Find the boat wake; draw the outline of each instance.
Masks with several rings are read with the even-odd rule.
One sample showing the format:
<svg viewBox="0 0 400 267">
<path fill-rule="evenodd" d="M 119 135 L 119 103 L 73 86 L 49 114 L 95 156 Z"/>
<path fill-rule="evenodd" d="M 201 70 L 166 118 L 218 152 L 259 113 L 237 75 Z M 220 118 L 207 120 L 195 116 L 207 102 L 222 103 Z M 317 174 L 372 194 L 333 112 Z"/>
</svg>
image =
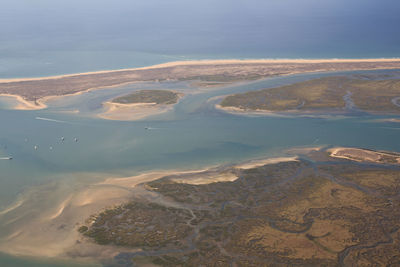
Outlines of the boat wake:
<svg viewBox="0 0 400 267">
<path fill-rule="evenodd" d="M 59 120 L 54 119 L 39 117 L 35 117 L 36 120 L 40 120 L 53 122 L 60 123 L 68 123 L 70 122 Z"/>
</svg>

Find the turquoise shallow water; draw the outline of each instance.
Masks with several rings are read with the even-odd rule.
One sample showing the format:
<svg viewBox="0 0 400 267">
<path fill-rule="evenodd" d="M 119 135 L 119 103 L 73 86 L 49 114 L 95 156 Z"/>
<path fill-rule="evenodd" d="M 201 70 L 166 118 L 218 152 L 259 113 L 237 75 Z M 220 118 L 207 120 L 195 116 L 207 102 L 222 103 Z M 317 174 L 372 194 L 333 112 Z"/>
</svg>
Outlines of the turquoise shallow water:
<svg viewBox="0 0 400 267">
<path fill-rule="evenodd" d="M 20 207 L 7 213 L 0 212 L 0 244 L 19 225 L 53 207 L 51 203 L 60 201 L 70 193 L 107 177 L 121 177 L 134 175 L 145 171 L 169 169 L 196 169 L 219 164 L 239 162 L 249 159 L 282 155 L 283 150 L 296 146 L 338 145 L 390 150 L 400 152 L 400 126 L 395 123 L 379 123 L 375 121 L 380 116 L 345 117 L 341 116 L 323 117 L 290 117 L 236 116 L 216 110 L 213 105 L 218 102 L 218 96 L 268 87 L 272 87 L 327 75 L 339 74 L 312 74 L 273 78 L 260 81 L 200 91 L 186 83 L 152 83 L 130 85 L 112 89 L 103 89 L 50 102 L 48 109 L 36 111 L 16 111 L 4 109 L 0 110 L 0 157 L 13 156 L 13 160 L 0 160 L 0 211 L 17 205 L 21 199 L 32 199 L 29 211 Z M 101 102 L 119 95 L 145 88 L 161 88 L 179 90 L 187 94 L 173 111 L 141 121 L 131 122 L 99 120 L 93 116 L 101 111 Z M 14 258 L 0 255 L 0 266 L 47 266 L 33 260 Z M 51 266 L 72 266 L 68 264 L 45 263 Z M 51 190 L 59 192 L 56 196 L 48 194 Z M 7 106 L 3 100 L 3 107 Z"/>
<path fill-rule="evenodd" d="M 68 263 L 60 261 L 44 260 L 36 260 L 28 258 L 18 258 L 3 254 L 0 254 L 0 262 L 1 266 L 8 267 L 19 267 L 23 266 L 36 267 L 67 267 L 65 266 L 74 267 L 95 267 L 100 265 L 92 264 L 94 265 L 88 264 L 81 264 L 68 262 Z"/>
</svg>

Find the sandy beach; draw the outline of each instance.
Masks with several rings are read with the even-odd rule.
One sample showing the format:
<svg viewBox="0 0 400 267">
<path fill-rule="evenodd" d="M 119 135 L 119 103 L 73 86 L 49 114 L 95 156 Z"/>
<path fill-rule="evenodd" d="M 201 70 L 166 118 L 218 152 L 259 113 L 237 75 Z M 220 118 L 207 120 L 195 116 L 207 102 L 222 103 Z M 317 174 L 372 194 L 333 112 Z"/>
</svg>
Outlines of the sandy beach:
<svg viewBox="0 0 400 267">
<path fill-rule="evenodd" d="M 195 66 L 214 65 L 259 64 L 274 64 L 297 63 L 301 64 L 320 63 L 355 63 L 359 62 L 364 63 L 370 62 L 383 63 L 400 63 L 400 58 L 388 58 L 352 59 L 327 58 L 325 59 L 233 59 L 211 60 L 197 60 L 175 61 L 137 68 L 129 68 L 114 70 L 106 70 L 87 72 L 41 77 L 31 78 L 20 78 L 0 79 L 0 83 L 5 83 L 27 81 L 32 81 L 52 79 L 57 79 L 78 76 L 95 74 L 114 73 L 127 71 L 144 70 L 166 68 L 180 66 Z"/>
<path fill-rule="evenodd" d="M 400 164 L 400 154 L 392 154 L 379 151 L 374 151 L 365 149 L 357 148 L 340 147 L 336 147 L 327 150 L 330 154 L 331 157 L 345 159 L 359 162 L 363 162 L 368 161 L 366 162 L 383 163 L 388 163 L 390 158 L 391 163 L 395 163 Z"/>
<path fill-rule="evenodd" d="M 264 115 L 269 116 L 283 117 L 287 116 L 284 114 L 280 114 L 277 112 L 266 110 L 247 110 L 236 107 L 224 107 L 219 104 L 217 104 L 216 103 L 215 108 L 224 112 L 229 113 L 235 115 L 250 115 L 248 116 L 255 115 Z M 288 112 L 287 112 L 288 114 L 290 113 Z"/>
<path fill-rule="evenodd" d="M 282 117 L 287 118 L 296 116 L 306 117 L 310 117 L 329 118 L 336 115 L 338 116 L 343 115 L 339 112 L 335 112 L 338 114 L 332 115 L 326 115 L 325 113 L 313 111 L 306 111 L 292 110 L 282 111 L 260 110 L 261 109 L 253 110 L 248 110 L 236 107 L 224 107 L 219 104 L 216 104 L 215 107 L 217 109 L 224 112 L 235 115 L 254 116 L 263 116 L 278 117 Z"/>
<path fill-rule="evenodd" d="M 292 157 L 279 157 L 275 158 L 259 159 L 250 161 L 237 165 L 235 165 L 235 168 L 244 169 L 250 169 L 266 165 L 279 163 L 282 162 L 298 161 L 297 155 Z"/>
<path fill-rule="evenodd" d="M 47 97 L 55 97 L 75 94 L 101 88 L 109 88 L 137 82 L 150 81 L 160 81 L 199 80 L 206 82 L 229 83 L 278 76 L 312 72 L 322 72 L 381 69 L 400 69 L 400 59 L 396 58 L 380 59 L 285 59 L 217 60 L 179 61 L 161 64 L 140 68 L 109 70 L 44 77 L 32 78 L 0 79 L 0 95 L 19 96 L 18 100 L 22 100 L 19 109 L 35 109 L 44 108 Z"/>
<path fill-rule="evenodd" d="M 114 103 L 109 101 L 102 104 L 105 111 L 97 115 L 100 118 L 109 120 L 132 121 L 138 120 L 154 115 L 165 113 L 173 109 L 173 105 L 158 105 L 155 103 L 144 103 L 126 104 Z"/>
<path fill-rule="evenodd" d="M 31 101 L 26 100 L 22 97 L 18 95 L 6 94 L 0 94 L 0 97 L 8 97 L 13 98 L 17 101 L 17 105 L 13 107 L 13 109 L 18 110 L 38 110 L 42 109 L 47 108 L 47 105 L 45 104 L 46 100 L 45 99 L 37 100 L 36 103 Z"/>
<path fill-rule="evenodd" d="M 177 102 L 173 104 L 145 103 L 118 103 L 112 100 L 108 101 L 102 103 L 103 109 L 101 113 L 97 114 L 97 117 L 104 119 L 111 120 L 130 121 L 134 121 L 143 119 L 153 115 L 157 115 L 165 113 L 171 111 L 174 107 L 185 94 L 176 91 L 178 97 Z"/>
</svg>

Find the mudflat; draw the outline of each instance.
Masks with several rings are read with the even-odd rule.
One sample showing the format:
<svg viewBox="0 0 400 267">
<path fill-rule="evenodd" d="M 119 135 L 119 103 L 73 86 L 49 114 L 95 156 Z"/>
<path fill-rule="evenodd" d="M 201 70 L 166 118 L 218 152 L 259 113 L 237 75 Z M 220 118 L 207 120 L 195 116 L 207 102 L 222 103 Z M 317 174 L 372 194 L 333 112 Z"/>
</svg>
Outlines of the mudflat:
<svg viewBox="0 0 400 267">
<path fill-rule="evenodd" d="M 133 189 L 136 193 L 131 201 L 100 213 L 78 229 L 82 236 L 82 242 L 97 244 L 105 248 L 115 246 L 133 251 L 122 252 L 116 256 L 120 262 L 169 266 L 182 266 L 211 265 L 217 262 L 221 266 L 235 265 L 242 266 L 295 265 L 302 266 L 357 266 L 372 262 L 382 265 L 399 264 L 392 256 L 398 252 L 400 236 L 398 229 L 399 204 L 397 190 L 400 180 L 399 163 L 392 160 L 376 160 L 380 157 L 398 157 L 396 153 L 350 148 L 334 148 L 335 154 L 320 148 L 296 152 L 304 153 L 302 157 L 273 159 L 234 166 L 228 166 L 192 173 L 173 173 L 152 181 L 137 184 Z M 336 158 L 338 151 L 357 156 L 356 160 L 348 156 L 351 161 Z M 370 165 L 372 156 L 374 165 Z"/>
</svg>

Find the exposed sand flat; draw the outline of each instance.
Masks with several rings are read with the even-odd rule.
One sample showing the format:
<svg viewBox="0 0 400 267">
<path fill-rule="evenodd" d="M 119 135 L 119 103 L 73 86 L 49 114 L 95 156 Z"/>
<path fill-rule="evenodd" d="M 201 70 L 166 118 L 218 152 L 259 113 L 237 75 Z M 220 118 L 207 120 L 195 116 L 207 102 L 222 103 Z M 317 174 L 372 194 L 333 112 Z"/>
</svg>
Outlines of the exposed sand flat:
<svg viewBox="0 0 400 267">
<path fill-rule="evenodd" d="M 298 161 L 298 158 L 295 156 L 291 157 L 281 157 L 264 159 L 249 161 L 249 162 L 233 166 L 240 169 L 250 169 L 262 166 L 269 164 L 274 164 L 282 162 Z"/>
<path fill-rule="evenodd" d="M 12 227 L 13 231 L 0 242 L 0 251 L 16 255 L 63 258 L 71 258 L 85 260 L 110 258 L 123 251 L 134 251 L 133 249 L 98 245 L 87 241 L 77 231 L 80 225 L 85 222 L 90 215 L 98 213 L 106 208 L 121 204 L 130 200 L 133 196 L 142 197 L 143 191 L 138 185 L 165 177 L 170 176 L 178 182 L 196 184 L 204 184 L 223 181 L 235 181 L 238 177 L 230 172 L 221 170 L 216 166 L 205 169 L 184 171 L 176 170 L 156 171 L 130 177 L 116 178 L 111 177 L 100 182 L 74 190 L 63 198 L 59 200 L 59 196 L 66 190 L 62 187 L 54 187 L 54 185 L 43 185 L 38 191 L 28 195 L 7 209 L 1 212 L 0 216 L 9 216 L 7 227 Z M 296 160 L 295 156 L 285 158 L 276 158 L 250 161 L 246 163 L 232 166 L 230 167 L 245 169 L 279 162 Z M 29 215 L 36 205 L 48 199 L 49 208 L 44 209 L 34 216 Z M 8 214 L 15 210 L 17 214 Z"/>
<path fill-rule="evenodd" d="M 161 114 L 172 110 L 174 105 L 161 105 L 154 103 L 143 103 L 127 104 L 123 104 L 110 102 L 106 102 L 102 104 L 105 110 L 105 111 L 97 115 L 99 117 L 104 119 L 113 120 L 130 121 L 139 120 L 148 117 L 148 116 Z"/>
<path fill-rule="evenodd" d="M 196 80 L 201 79 L 207 81 L 221 80 L 226 81 L 233 81 L 264 78 L 279 75 L 286 75 L 311 72 L 387 69 L 400 68 L 400 59 L 394 58 L 392 59 L 316 59 L 312 60 L 300 59 L 271 59 L 249 60 L 215 60 L 183 61 L 173 62 L 140 68 L 93 72 L 48 77 L 19 79 L 6 79 L 0 80 L 0 94 L 17 95 L 26 100 L 34 102 L 48 96 L 60 96 L 74 94 L 80 92 L 99 88 L 110 87 L 142 81 L 185 80 Z"/>
<path fill-rule="evenodd" d="M 380 151 L 373 151 L 364 149 L 356 148 L 337 147 L 327 150 L 330 154 L 331 157 L 346 159 L 354 161 L 363 162 L 365 161 L 377 163 L 400 163 L 400 155 L 382 152 Z"/>
<path fill-rule="evenodd" d="M 20 199 L 13 204 L 5 209 L 1 211 L 0 212 L 0 216 L 8 213 L 16 209 L 22 205 L 24 200 Z M 4 159 L 6 159 L 5 157 Z"/>
<path fill-rule="evenodd" d="M 138 175 L 129 177 L 119 178 L 109 178 L 99 184 L 108 185 L 112 185 L 121 186 L 129 188 L 132 188 L 139 184 L 152 181 L 166 176 L 173 175 L 177 175 L 196 174 L 204 172 L 205 172 L 209 169 L 200 169 L 202 170 L 183 171 L 177 170 L 157 171 L 145 173 Z"/>
<path fill-rule="evenodd" d="M 188 171 L 171 170 L 167 171 L 150 172 L 135 176 L 123 178 L 109 178 L 103 181 L 75 190 L 61 199 L 57 195 L 63 195 L 65 189 L 61 186 L 54 188 L 51 184 L 42 186 L 35 191 L 1 212 L 0 216 L 7 216 L 8 222 L 2 226 L 12 227 L 13 231 L 4 239 L 0 241 L 0 251 L 16 255 L 63 258 L 96 259 L 109 258 L 122 251 L 133 251 L 130 249 L 116 248 L 112 246 L 106 247 L 91 243 L 87 243 L 77 230 L 80 224 L 84 222 L 90 215 L 98 213 L 106 208 L 121 204 L 130 200 L 136 194 L 132 190 L 136 185 L 158 179 L 170 174 L 180 174 L 201 172 L 206 170 Z M 27 215 L 45 200 L 52 206 L 39 212 L 35 211 L 34 216 Z M 15 211 L 19 215 L 10 214 Z M 53 204 L 51 200 L 57 199 Z"/>
<path fill-rule="evenodd" d="M 45 102 L 44 100 L 33 102 L 35 101 L 29 101 L 25 99 L 21 96 L 20 95 L 6 94 L 0 94 L 0 97 L 8 97 L 15 98 L 15 100 L 19 103 L 12 109 L 19 110 L 37 110 L 46 108 L 48 106 L 47 105 L 43 103 Z"/>
<path fill-rule="evenodd" d="M 219 104 L 216 104 L 215 107 L 216 109 L 235 115 L 257 115 L 255 116 L 261 115 L 270 116 L 281 117 L 285 117 L 289 115 L 285 115 L 291 113 L 290 111 L 286 112 L 286 114 L 280 114 L 279 112 L 266 110 L 246 110 L 241 108 L 228 106 L 230 107 L 224 107 Z M 299 113 L 296 111 L 292 113 Z"/>
<path fill-rule="evenodd" d="M 344 114 L 334 110 L 334 113 L 332 113 L 332 110 L 327 110 L 316 112 L 318 111 L 309 111 L 291 110 L 279 111 L 263 110 L 259 109 L 253 110 L 249 110 L 236 107 L 224 107 L 217 103 L 215 106 L 216 109 L 233 115 L 250 116 L 259 116 L 278 117 L 285 118 L 304 117 L 313 118 L 336 119 L 342 119 L 348 117 Z"/>
<path fill-rule="evenodd" d="M 181 175 L 174 176 L 170 179 L 175 182 L 180 183 L 190 184 L 197 185 L 214 183 L 219 182 L 231 182 L 236 180 L 239 178 L 235 172 L 229 171 L 224 171 L 209 169 L 209 170 L 198 172 L 186 173 L 186 175 Z M 271 164 L 274 164 L 282 162 L 296 161 L 299 159 L 295 156 L 291 157 L 279 157 L 275 158 L 259 159 L 250 161 L 240 164 L 236 165 L 232 165 L 233 168 L 245 170 Z"/>
<path fill-rule="evenodd" d="M 337 148 L 329 149 L 328 152 L 331 152 L 330 156 L 333 157 L 347 159 L 358 161 L 375 161 L 379 160 L 379 156 L 376 152 L 363 150 L 364 149 L 351 148 L 339 147 Z"/>
<path fill-rule="evenodd" d="M 238 176 L 233 173 L 208 173 L 207 172 L 188 178 L 183 177 L 183 178 L 177 177 L 179 178 L 172 178 L 171 180 L 177 183 L 182 183 L 196 185 L 208 184 L 218 182 L 230 182 L 234 181 L 238 179 Z"/>
<path fill-rule="evenodd" d="M 96 213 L 107 207 L 120 204 L 130 199 L 133 193 L 124 188 L 113 186 L 95 185 L 70 194 L 65 199 L 55 203 L 53 208 L 44 210 L 35 216 L 30 217 L 29 219 L 24 216 L 17 216 L 9 226 L 16 225 L 10 235 L 0 242 L 0 251 L 15 255 L 64 258 L 75 257 L 80 253 L 80 259 L 92 258 L 108 258 L 115 254 L 116 250 L 112 248 L 106 248 L 93 244 L 87 244 L 83 247 L 81 237 L 77 231 L 78 223 L 81 223 L 92 214 Z M 23 204 L 15 208 L 28 211 L 22 213 L 29 213 L 29 209 L 34 208 L 34 204 L 30 203 L 33 200 L 27 199 Z M 56 189 L 50 196 L 58 193 Z"/>
<path fill-rule="evenodd" d="M 396 123 L 400 123 L 400 119 L 394 118 L 388 118 L 386 119 L 378 119 L 373 121 L 378 122 L 389 122 Z"/>
<path fill-rule="evenodd" d="M 292 154 L 308 154 L 312 152 L 320 151 L 325 147 L 323 146 L 315 146 L 311 147 L 297 147 L 286 150 L 285 152 Z"/>
</svg>

